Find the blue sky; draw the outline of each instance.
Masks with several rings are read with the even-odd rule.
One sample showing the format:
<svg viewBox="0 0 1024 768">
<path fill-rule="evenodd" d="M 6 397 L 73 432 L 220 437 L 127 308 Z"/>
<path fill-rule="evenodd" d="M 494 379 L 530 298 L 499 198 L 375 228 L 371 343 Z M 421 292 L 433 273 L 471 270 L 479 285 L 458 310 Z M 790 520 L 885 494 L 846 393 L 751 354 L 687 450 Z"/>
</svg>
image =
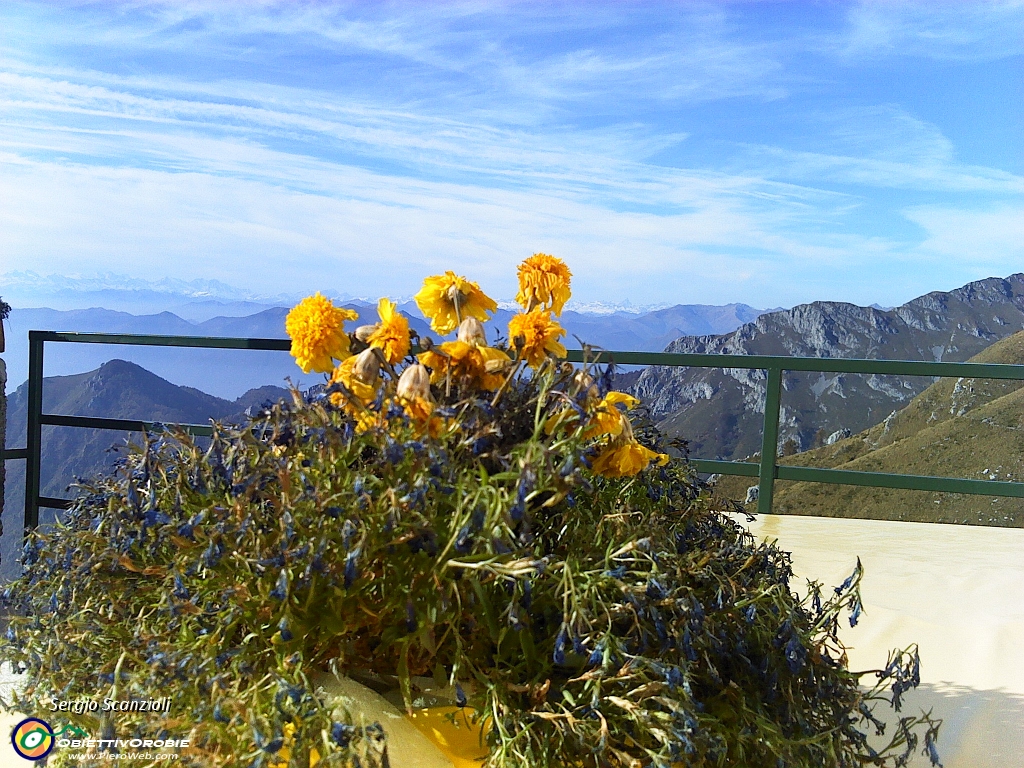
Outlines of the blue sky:
<svg viewBox="0 0 1024 768">
<path fill-rule="evenodd" d="M 412 295 L 424 275 L 450 268 L 472 277 L 498 299 L 514 295 L 514 264 L 536 250 L 560 255 L 572 266 L 578 299 L 639 304 L 744 302 L 761 308 L 824 299 L 895 305 L 922 293 L 1024 270 L 1024 2 L 441 3 L 215 2 L 7 3 L 0 4 L 0 268 L 89 277 L 107 271 L 144 279 L 220 280 L 261 294 L 296 293 L 328 288 L 358 296 Z"/>
</svg>

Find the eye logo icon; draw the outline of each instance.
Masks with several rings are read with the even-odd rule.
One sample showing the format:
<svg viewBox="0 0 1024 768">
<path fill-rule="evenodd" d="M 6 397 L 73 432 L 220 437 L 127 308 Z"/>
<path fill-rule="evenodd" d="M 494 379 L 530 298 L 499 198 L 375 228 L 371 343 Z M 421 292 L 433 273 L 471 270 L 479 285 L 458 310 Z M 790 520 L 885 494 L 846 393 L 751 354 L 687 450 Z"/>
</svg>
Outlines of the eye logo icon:
<svg viewBox="0 0 1024 768">
<path fill-rule="evenodd" d="M 36 718 L 27 718 L 19 723 L 14 729 L 11 736 L 13 748 L 18 755 L 26 760 L 37 761 L 47 756 L 53 748 L 55 742 L 53 729 L 46 721 Z"/>
</svg>

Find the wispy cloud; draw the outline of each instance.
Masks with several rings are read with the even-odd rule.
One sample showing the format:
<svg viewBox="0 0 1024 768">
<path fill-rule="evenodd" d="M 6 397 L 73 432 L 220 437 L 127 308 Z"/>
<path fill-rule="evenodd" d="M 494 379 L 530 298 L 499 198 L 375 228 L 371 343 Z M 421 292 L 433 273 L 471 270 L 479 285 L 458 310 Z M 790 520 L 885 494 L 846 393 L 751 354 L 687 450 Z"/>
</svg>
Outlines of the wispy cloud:
<svg viewBox="0 0 1024 768">
<path fill-rule="evenodd" d="M 927 236 L 916 248 L 917 252 L 938 259 L 955 259 L 986 268 L 1001 268 L 1007 258 L 1013 258 L 1019 264 L 1024 255 L 1024 205 L 999 205 L 980 210 L 934 206 L 915 207 L 906 211 L 906 216 L 925 230 Z"/>
<path fill-rule="evenodd" d="M 1024 3 L 1019 0 L 982 0 L 974 2 L 891 2 L 887 0 L 868 0 L 850 8 L 842 53 L 851 57 L 874 55 L 916 56 L 943 60 L 982 61 L 1024 55 Z"/>
</svg>

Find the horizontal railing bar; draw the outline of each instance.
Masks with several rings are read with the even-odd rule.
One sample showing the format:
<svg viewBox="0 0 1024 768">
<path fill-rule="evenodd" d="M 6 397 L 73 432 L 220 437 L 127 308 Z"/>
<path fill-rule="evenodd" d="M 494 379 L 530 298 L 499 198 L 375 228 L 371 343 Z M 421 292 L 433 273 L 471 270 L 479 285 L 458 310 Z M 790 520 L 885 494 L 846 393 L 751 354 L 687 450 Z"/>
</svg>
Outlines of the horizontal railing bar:
<svg viewBox="0 0 1024 768">
<path fill-rule="evenodd" d="M 627 352 L 602 352 L 592 351 L 588 362 L 636 365 L 697 367 L 711 368 L 768 369 L 775 368 L 787 371 L 824 372 L 977 378 L 1024 380 L 1024 365 L 881 360 L 877 359 L 799 358 L 780 356 L 719 354 Z M 584 351 L 571 349 L 566 356 L 569 362 L 580 363 L 584 361 Z"/>
<path fill-rule="evenodd" d="M 38 498 L 38 506 L 56 509 L 69 509 L 73 502 L 72 500 L 52 497 L 40 496 Z"/>
<path fill-rule="evenodd" d="M 1024 498 L 1024 483 L 913 475 L 900 475 L 885 473 L 803 467 L 781 465 L 776 468 L 777 479 L 785 480 L 871 487 L 1006 497 Z"/>
<path fill-rule="evenodd" d="M 1024 380 L 1024 366 L 1003 364 L 828 358 L 795 358 L 782 356 L 641 352 L 592 351 L 590 361 L 634 365 L 677 366 L 758 369 L 778 368 L 789 371 L 960 377 Z M 269 351 L 290 351 L 289 339 L 114 334 L 31 331 L 29 336 L 53 342 L 117 344 L 232 349 L 251 349 Z M 584 362 L 584 350 L 568 350 L 568 362 Z"/>
<path fill-rule="evenodd" d="M 723 474 L 739 476 L 757 477 L 759 473 L 759 465 L 755 463 L 702 459 L 689 459 L 689 463 L 699 472 Z"/>
<path fill-rule="evenodd" d="M 41 414 L 40 423 L 44 425 L 75 427 L 128 431 L 158 432 L 173 428 L 179 428 L 195 436 L 212 436 L 212 427 L 208 425 L 184 424 L 169 424 L 136 420 L 106 418 L 49 414 Z"/>
<path fill-rule="evenodd" d="M 0 459 L 7 460 L 26 459 L 28 456 L 27 448 L 21 448 L 19 449 L 0 449 Z"/>
<path fill-rule="evenodd" d="M 1024 498 L 1024 483 L 929 476 L 909 475 L 777 465 L 776 470 L 777 479 L 795 481 L 882 488 L 926 491 L 1019 498 Z M 689 459 L 690 463 L 698 472 L 753 477 L 758 477 L 758 465 L 753 463 L 702 459 Z"/>
<path fill-rule="evenodd" d="M 226 349 L 242 349 L 272 351 L 289 351 L 292 343 L 287 339 L 157 335 L 142 335 L 40 331 L 29 331 L 30 339 L 41 339 L 47 342 L 54 342 L 183 347 Z"/>
</svg>

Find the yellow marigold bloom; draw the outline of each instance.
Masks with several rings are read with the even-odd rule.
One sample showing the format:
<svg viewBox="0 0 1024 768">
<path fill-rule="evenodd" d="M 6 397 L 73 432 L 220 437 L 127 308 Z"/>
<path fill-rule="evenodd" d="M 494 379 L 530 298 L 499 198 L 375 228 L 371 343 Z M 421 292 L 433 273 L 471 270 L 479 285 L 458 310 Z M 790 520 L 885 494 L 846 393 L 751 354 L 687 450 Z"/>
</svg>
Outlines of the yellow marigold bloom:
<svg viewBox="0 0 1024 768">
<path fill-rule="evenodd" d="M 477 346 L 476 348 L 482 358 L 484 370 L 488 377 L 494 377 L 500 380 L 504 377 L 506 371 L 511 367 L 512 361 L 504 351 L 493 347 L 485 346 Z"/>
<path fill-rule="evenodd" d="M 347 405 L 360 412 L 376 398 L 379 378 L 375 378 L 368 382 L 363 380 L 356 370 L 356 364 L 365 352 L 358 356 L 351 356 L 342 361 L 334 370 L 330 380 L 331 384 L 340 383 L 359 402 L 352 402 L 343 392 L 335 392 L 330 395 L 330 400 L 334 405 L 339 407 Z"/>
<path fill-rule="evenodd" d="M 421 290 L 414 296 L 417 306 L 431 321 L 431 328 L 440 335 L 445 335 L 456 329 L 463 318 L 474 317 L 482 321 L 488 320 L 488 312 L 494 312 L 497 308 L 496 302 L 484 294 L 478 284 L 456 275 L 451 271 L 446 271 L 444 275 L 439 275 L 427 277 Z"/>
<path fill-rule="evenodd" d="M 655 452 L 642 445 L 632 438 L 626 440 L 610 442 L 594 459 L 591 466 L 592 471 L 603 476 L 612 478 L 634 476 L 654 461 L 660 466 L 664 466 L 669 460 L 668 455 Z"/>
<path fill-rule="evenodd" d="M 513 345 L 519 349 L 519 358 L 525 360 L 530 367 L 537 369 L 546 358 L 548 352 L 563 358 L 567 353 L 565 346 L 559 342 L 558 338 L 565 335 L 565 331 L 551 316 L 549 310 L 535 309 L 529 312 L 516 314 L 509 322 L 509 337 Z M 521 338 L 523 344 L 518 344 Z"/>
<path fill-rule="evenodd" d="M 573 428 L 578 424 L 580 418 L 576 411 L 571 407 L 567 407 L 552 414 L 545 420 L 544 425 L 545 434 L 550 435 L 562 428 L 568 429 Z"/>
<path fill-rule="evenodd" d="M 431 381 L 436 384 L 444 381 L 449 375 L 456 383 L 465 382 L 472 386 L 489 391 L 497 390 L 504 382 L 504 373 L 511 361 L 507 354 L 498 349 L 466 343 L 461 341 L 453 341 L 440 344 L 437 351 L 431 349 L 419 355 L 420 362 L 433 370 Z"/>
<path fill-rule="evenodd" d="M 570 288 L 571 272 L 562 260 L 544 253 L 536 253 L 519 264 L 518 270 L 519 290 L 515 300 L 528 311 L 540 306 L 551 310 L 556 316 L 560 316 L 564 305 L 571 295 Z"/>
<path fill-rule="evenodd" d="M 631 431 L 626 415 L 616 406 L 620 404 L 629 409 L 636 407 L 641 401 L 625 393 L 610 390 L 594 407 L 582 436 L 586 439 L 602 436 L 610 438 L 617 437 L 627 430 Z M 545 423 L 546 434 L 551 434 L 558 429 L 575 427 L 581 418 L 575 408 L 568 406 L 548 417 Z M 596 392 L 596 387 L 590 384 L 589 376 L 582 382 Z"/>
<path fill-rule="evenodd" d="M 397 364 L 408 354 L 410 347 L 409 321 L 397 310 L 397 305 L 386 298 L 380 298 L 378 305 L 378 311 L 381 321 L 367 339 L 369 346 L 381 349 L 386 360 L 393 365 Z"/>
<path fill-rule="evenodd" d="M 639 405 L 639 400 L 625 393 L 613 391 L 607 393 L 597 405 L 586 430 L 583 435 L 584 439 L 603 435 L 617 438 L 628 426 L 627 416 L 616 406 L 622 404 L 629 410 Z"/>
<path fill-rule="evenodd" d="M 291 339 L 291 353 L 305 374 L 314 371 L 328 373 L 334 369 L 333 359 L 343 360 L 350 355 L 349 347 L 350 339 L 343 329 L 343 323 L 347 320 L 354 320 L 359 316 L 355 311 L 337 307 L 328 299 L 317 292 L 315 295 L 305 298 L 288 313 L 285 321 L 286 331 Z"/>
<path fill-rule="evenodd" d="M 435 438 L 439 436 L 443 430 L 445 425 L 444 419 L 434 415 L 435 404 L 427 398 L 416 396 L 412 397 L 396 397 L 396 401 L 401 405 L 405 413 L 413 423 L 418 435 L 426 433 Z"/>
<path fill-rule="evenodd" d="M 382 411 L 362 410 L 355 413 L 355 432 L 360 433 L 364 432 L 377 428 L 383 429 L 387 427 L 387 419 L 386 414 Z"/>
</svg>

